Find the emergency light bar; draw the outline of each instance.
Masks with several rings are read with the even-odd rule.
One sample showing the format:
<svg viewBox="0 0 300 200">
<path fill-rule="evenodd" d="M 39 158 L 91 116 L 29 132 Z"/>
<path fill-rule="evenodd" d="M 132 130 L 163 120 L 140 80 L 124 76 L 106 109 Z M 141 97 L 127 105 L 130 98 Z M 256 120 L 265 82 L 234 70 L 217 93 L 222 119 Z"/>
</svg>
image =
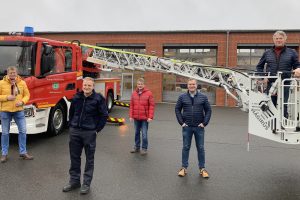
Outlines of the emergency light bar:
<svg viewBox="0 0 300 200">
<path fill-rule="evenodd" d="M 33 27 L 25 26 L 24 29 L 24 36 L 34 36 L 34 31 Z"/>
</svg>

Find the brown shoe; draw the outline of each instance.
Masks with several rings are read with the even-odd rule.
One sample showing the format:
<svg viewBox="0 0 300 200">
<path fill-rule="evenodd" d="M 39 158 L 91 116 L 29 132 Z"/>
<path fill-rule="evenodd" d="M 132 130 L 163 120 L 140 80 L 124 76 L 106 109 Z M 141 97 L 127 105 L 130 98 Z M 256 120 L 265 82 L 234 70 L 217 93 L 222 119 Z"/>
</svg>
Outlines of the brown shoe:
<svg viewBox="0 0 300 200">
<path fill-rule="evenodd" d="M 8 158 L 7 159 L 7 155 L 2 155 L 0 161 L 2 162 L 0 163 L 5 163 L 6 162 Z"/>
<path fill-rule="evenodd" d="M 205 168 L 201 168 L 203 169 L 200 169 L 200 176 L 201 176 L 206 179 L 210 178 L 209 177 L 209 174 Z"/>
<path fill-rule="evenodd" d="M 35 158 L 27 153 L 24 154 L 20 154 L 20 157 L 25 160 L 32 160 Z"/>
<path fill-rule="evenodd" d="M 147 155 L 147 150 L 146 149 L 142 149 L 140 153 L 140 154 L 144 156 L 145 155 Z"/>
<path fill-rule="evenodd" d="M 179 170 L 178 175 L 178 176 L 183 177 L 187 174 L 187 172 L 186 168 L 183 167 Z"/>
</svg>

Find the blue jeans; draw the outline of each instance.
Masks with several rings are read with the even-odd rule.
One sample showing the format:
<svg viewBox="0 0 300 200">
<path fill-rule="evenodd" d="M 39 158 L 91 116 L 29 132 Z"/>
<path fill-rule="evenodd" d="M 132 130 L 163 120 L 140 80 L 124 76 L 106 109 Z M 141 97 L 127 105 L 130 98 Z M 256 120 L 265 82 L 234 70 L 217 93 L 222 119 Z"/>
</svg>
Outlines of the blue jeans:
<svg viewBox="0 0 300 200">
<path fill-rule="evenodd" d="M 135 130 L 135 149 L 140 149 L 140 143 L 141 145 L 140 136 L 141 131 L 142 133 L 142 149 L 147 150 L 148 146 L 148 140 L 147 136 L 148 126 L 148 122 L 145 120 L 134 120 Z"/>
<path fill-rule="evenodd" d="M 205 159 L 204 140 L 204 128 L 198 127 L 183 127 L 182 130 L 183 139 L 182 158 L 182 167 L 187 168 L 188 166 L 189 153 L 191 145 L 192 139 L 193 134 L 195 138 L 195 139 L 198 156 L 198 164 L 199 168 L 205 168 Z"/>
<path fill-rule="evenodd" d="M 1 139 L 2 155 L 7 155 L 8 153 L 9 144 L 9 140 L 10 124 L 12 119 L 12 117 L 17 125 L 19 132 L 18 138 L 19 146 L 19 152 L 20 154 L 24 154 L 27 153 L 26 146 L 26 123 L 25 118 L 24 111 L 19 111 L 17 112 L 2 112 L 0 113 L 1 119 L 2 132 Z"/>
</svg>

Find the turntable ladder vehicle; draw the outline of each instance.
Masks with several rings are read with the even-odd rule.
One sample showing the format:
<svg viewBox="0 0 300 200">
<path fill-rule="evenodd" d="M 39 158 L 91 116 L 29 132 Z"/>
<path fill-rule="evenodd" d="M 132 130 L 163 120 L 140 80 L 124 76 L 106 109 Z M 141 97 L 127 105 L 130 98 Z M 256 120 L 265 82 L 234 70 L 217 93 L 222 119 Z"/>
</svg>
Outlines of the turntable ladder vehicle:
<svg viewBox="0 0 300 200">
<path fill-rule="evenodd" d="M 88 48 L 93 49 L 89 56 L 87 57 L 87 61 L 100 64 L 102 70 L 124 69 L 166 73 L 178 75 L 185 77 L 192 78 L 209 85 L 223 88 L 231 97 L 237 101 L 237 105 L 244 111 L 248 112 L 248 133 L 254 135 L 262 137 L 270 140 L 288 144 L 298 144 L 300 143 L 299 100 L 300 94 L 299 90 L 300 84 L 300 80 L 296 78 L 281 80 L 281 71 L 275 76 L 265 73 L 245 73 L 244 71 L 232 68 L 217 67 L 198 63 L 181 61 L 172 59 L 128 52 L 95 46 L 84 44 L 79 44 L 84 48 Z M 266 84 L 261 80 L 270 78 L 276 79 L 268 94 L 265 89 Z M 284 87 L 289 87 L 289 98 L 287 102 L 283 102 L 283 91 Z M 278 95 L 277 105 L 272 105 L 271 96 L 276 94 Z M 288 109 L 289 116 L 284 118 L 284 104 Z"/>
</svg>

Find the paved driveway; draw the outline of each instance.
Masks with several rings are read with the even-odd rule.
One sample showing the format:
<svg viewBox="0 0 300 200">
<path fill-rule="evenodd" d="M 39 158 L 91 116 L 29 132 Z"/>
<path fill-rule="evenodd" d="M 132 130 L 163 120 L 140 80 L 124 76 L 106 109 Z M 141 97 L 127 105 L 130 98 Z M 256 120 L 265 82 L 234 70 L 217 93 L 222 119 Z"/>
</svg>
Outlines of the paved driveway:
<svg viewBox="0 0 300 200">
<path fill-rule="evenodd" d="M 211 175 L 209 180 L 202 179 L 198 174 L 196 155 L 196 149 L 193 143 L 190 155 L 190 164 L 187 177 L 181 178 L 176 175 L 180 166 L 182 141 L 181 130 L 175 119 L 173 104 L 157 104 L 155 120 L 149 125 L 149 155 L 143 156 L 128 153 L 132 147 L 134 138 L 133 129 L 133 124 L 129 122 L 124 126 L 107 125 L 97 139 L 97 147 L 95 159 L 95 171 L 90 193 L 84 197 L 80 195 L 78 190 L 67 193 L 60 192 L 62 188 L 68 181 L 69 156 L 68 149 L 68 131 L 56 137 L 46 137 L 42 135 L 28 136 L 28 149 L 35 157 L 35 161 L 24 161 L 18 159 L 17 144 L 17 137 L 12 137 L 8 163 L 0 164 L 0 199 L 11 200 L 62 200 L 66 199 L 137 200 L 197 200 L 202 199 L 213 200 L 282 199 L 300 199 L 300 146 L 283 145 L 253 136 L 250 137 L 250 152 L 247 152 L 247 114 L 235 108 L 226 108 L 214 107 L 211 123 L 206 131 L 206 146 L 207 168 Z M 126 117 L 128 122 L 128 112 L 126 108 L 117 107 L 111 114 Z"/>
</svg>

